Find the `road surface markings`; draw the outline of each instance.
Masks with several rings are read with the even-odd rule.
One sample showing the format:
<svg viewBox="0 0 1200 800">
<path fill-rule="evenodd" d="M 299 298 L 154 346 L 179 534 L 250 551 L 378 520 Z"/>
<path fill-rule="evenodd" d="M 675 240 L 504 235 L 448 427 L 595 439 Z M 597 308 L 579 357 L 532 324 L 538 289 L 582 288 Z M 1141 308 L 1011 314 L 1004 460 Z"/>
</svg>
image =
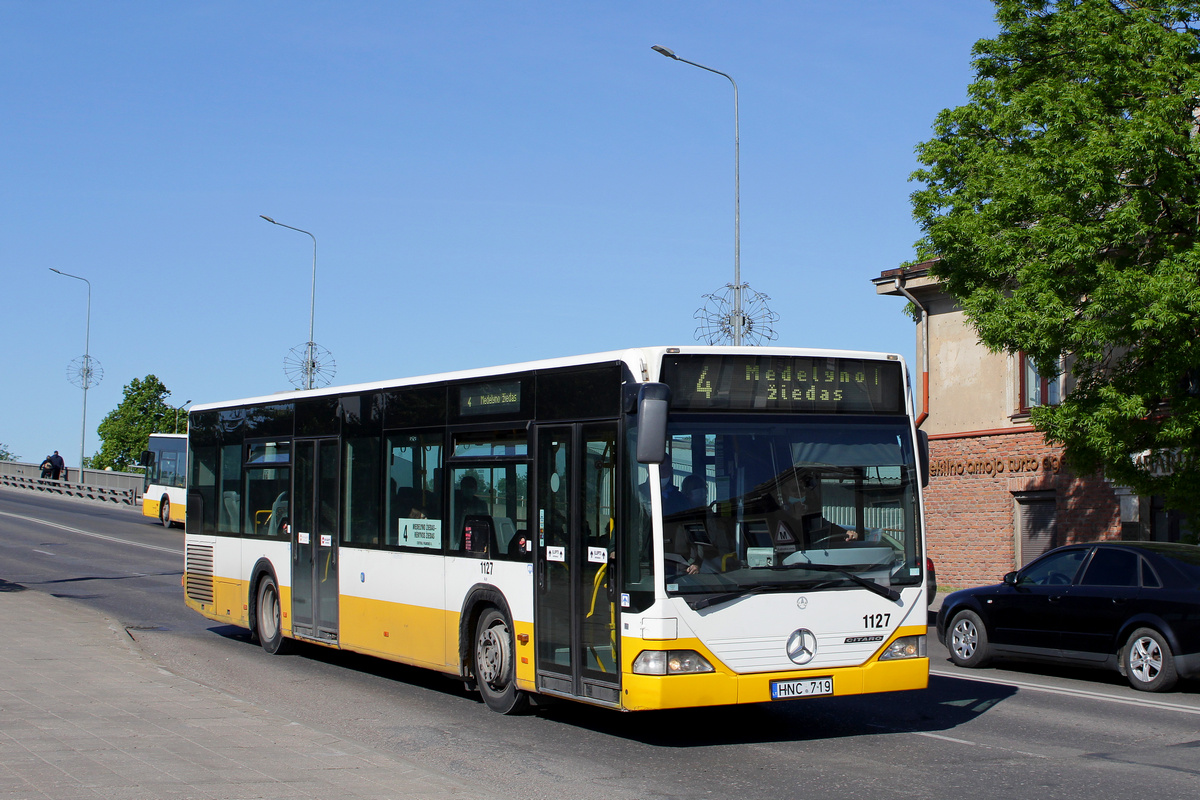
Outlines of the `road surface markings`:
<svg viewBox="0 0 1200 800">
<path fill-rule="evenodd" d="M 945 677 L 1009 686 L 1027 690 L 1074 697 L 1080 697 L 1113 703 L 1175 711 L 1196 715 L 1200 715 L 1200 707 L 1151 699 L 1143 696 L 1128 698 L 1105 694 L 1101 692 L 1063 687 L 1054 687 L 1016 680 L 998 678 L 931 669 L 929 674 Z"/>
<path fill-rule="evenodd" d="M 1032 753 L 994 745 L 990 745 L 928 732 L 921 732 L 913 731 L 916 735 L 969 746 L 982 747 L 986 749 L 1012 753 L 1029 757 L 1045 759 L 1049 757 L 1043 754 Z"/>
<path fill-rule="evenodd" d="M 179 549 L 149 544 L 96 533 L 33 517 L 5 512 L 0 512 L 0 516 L 4 516 L 32 523 L 43 525 L 79 535 L 122 544 L 174 554 L 182 554 L 183 551 Z"/>
</svg>

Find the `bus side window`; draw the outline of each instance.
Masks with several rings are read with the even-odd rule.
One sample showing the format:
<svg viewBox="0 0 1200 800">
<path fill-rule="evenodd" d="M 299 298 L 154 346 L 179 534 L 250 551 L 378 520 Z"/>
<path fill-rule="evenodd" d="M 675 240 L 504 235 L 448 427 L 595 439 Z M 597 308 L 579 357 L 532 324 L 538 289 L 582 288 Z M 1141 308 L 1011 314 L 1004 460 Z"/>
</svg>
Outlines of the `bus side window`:
<svg viewBox="0 0 1200 800">
<path fill-rule="evenodd" d="M 384 546 L 418 547 L 425 552 L 432 550 L 442 552 L 442 464 L 443 442 L 441 433 L 389 434 L 384 449 L 387 473 L 385 488 Z M 404 535 L 419 527 L 428 534 L 419 539 Z"/>
</svg>

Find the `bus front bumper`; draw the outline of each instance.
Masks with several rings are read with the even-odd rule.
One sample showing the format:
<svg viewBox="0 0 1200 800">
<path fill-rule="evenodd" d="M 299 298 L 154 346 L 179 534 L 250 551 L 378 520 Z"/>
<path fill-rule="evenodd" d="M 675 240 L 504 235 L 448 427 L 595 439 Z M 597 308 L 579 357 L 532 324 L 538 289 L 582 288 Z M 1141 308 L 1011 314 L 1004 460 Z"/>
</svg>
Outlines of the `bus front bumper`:
<svg viewBox="0 0 1200 800">
<path fill-rule="evenodd" d="M 714 660 L 715 672 L 694 674 L 658 675 L 635 674 L 630 656 L 622 676 L 621 705 L 625 710 L 644 710 L 770 702 L 774 700 L 772 685 L 778 682 L 805 681 L 809 679 L 830 678 L 832 691 L 819 696 L 840 696 L 922 689 L 928 687 L 929 659 L 925 657 L 880 661 L 873 660 L 857 666 L 767 673 L 734 674 Z M 689 647 L 691 642 L 681 641 L 671 643 L 674 647 Z M 636 647 L 646 642 L 626 640 L 623 644 Z M 711 658 L 702 648 L 696 648 Z"/>
</svg>

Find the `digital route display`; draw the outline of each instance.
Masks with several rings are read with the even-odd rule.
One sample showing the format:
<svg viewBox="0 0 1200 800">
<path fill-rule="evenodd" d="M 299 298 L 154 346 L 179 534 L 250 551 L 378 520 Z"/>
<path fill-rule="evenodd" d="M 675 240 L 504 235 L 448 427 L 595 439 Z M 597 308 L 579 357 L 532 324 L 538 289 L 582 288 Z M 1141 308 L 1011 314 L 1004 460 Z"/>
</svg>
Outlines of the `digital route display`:
<svg viewBox="0 0 1200 800">
<path fill-rule="evenodd" d="M 511 382 L 478 384 L 460 387 L 459 416 L 477 416 L 481 415 L 519 412 L 521 408 L 521 381 L 509 381 Z"/>
<path fill-rule="evenodd" d="M 906 412 L 901 367 L 898 361 L 856 359 L 833 357 L 760 356 L 705 354 L 675 354 L 664 356 L 661 378 L 671 389 L 670 407 L 681 410 L 731 410 L 828 413 L 902 414 Z"/>
</svg>

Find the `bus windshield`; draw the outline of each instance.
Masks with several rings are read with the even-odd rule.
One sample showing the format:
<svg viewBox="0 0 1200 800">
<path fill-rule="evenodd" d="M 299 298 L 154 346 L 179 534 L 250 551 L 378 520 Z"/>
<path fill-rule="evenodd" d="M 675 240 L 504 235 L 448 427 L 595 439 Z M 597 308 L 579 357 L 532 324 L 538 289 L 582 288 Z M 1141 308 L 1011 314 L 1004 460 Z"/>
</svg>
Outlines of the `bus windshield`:
<svg viewBox="0 0 1200 800">
<path fill-rule="evenodd" d="M 921 563 L 916 468 L 908 419 L 871 417 L 733 418 L 727 415 L 676 415 L 668 426 L 668 458 L 660 467 L 664 544 L 663 573 L 668 594 L 687 596 L 695 607 L 714 604 L 713 596 L 739 596 L 743 592 L 810 591 L 831 588 L 862 587 L 893 595 L 892 587 L 919 584 Z"/>
</svg>

